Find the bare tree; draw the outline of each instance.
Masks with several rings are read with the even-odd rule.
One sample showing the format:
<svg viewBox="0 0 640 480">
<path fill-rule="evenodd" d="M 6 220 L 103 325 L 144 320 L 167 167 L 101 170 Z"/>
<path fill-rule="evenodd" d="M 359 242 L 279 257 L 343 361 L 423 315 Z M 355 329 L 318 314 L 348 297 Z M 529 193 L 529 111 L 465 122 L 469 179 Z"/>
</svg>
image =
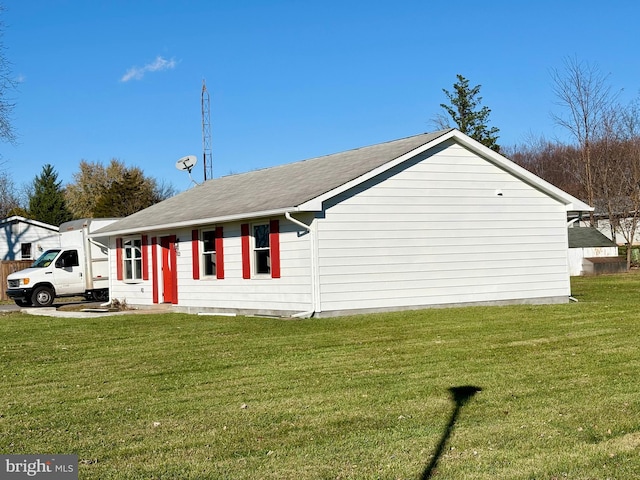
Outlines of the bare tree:
<svg viewBox="0 0 640 480">
<path fill-rule="evenodd" d="M 4 20 L 0 20 L 0 141 L 14 144 L 16 141 L 16 134 L 13 126 L 12 115 L 15 105 L 10 96 L 15 91 L 17 84 L 11 70 L 11 65 L 5 54 L 5 47 L 2 39 L 5 28 Z M 0 173 L 0 217 L 4 218 L 8 216 L 17 214 L 21 215 L 25 215 L 24 201 L 16 191 L 15 185 L 12 178 L 4 170 Z M 0 16 L 4 11 L 4 7 L 0 4 Z M 0 162 L 1 166 L 5 162 Z"/>
<path fill-rule="evenodd" d="M 599 141 L 593 145 L 593 159 L 594 173 L 599 181 L 593 183 L 596 197 L 596 210 L 604 212 L 608 216 L 612 237 L 615 241 L 618 233 L 622 236 L 627 246 L 627 267 L 631 266 L 631 248 L 639 229 L 640 217 L 640 105 L 637 100 L 625 107 L 618 105 L 610 109 L 604 118 L 602 134 Z"/>
<path fill-rule="evenodd" d="M 13 143 L 16 141 L 16 135 L 13 127 L 12 116 L 15 104 L 9 97 L 10 92 L 15 91 L 17 83 L 12 74 L 10 63 L 5 55 L 5 50 L 4 43 L 0 41 L 0 139 L 6 142 Z M 0 40 L 3 35 L 5 26 L 3 21 L 0 21 Z M 0 6 L 0 14 L 4 12 L 4 7 Z"/>
<path fill-rule="evenodd" d="M 582 183 L 573 166 L 573 160 L 578 153 L 575 147 L 548 140 L 543 137 L 537 138 L 532 136 L 523 144 L 504 148 L 504 154 L 514 162 L 556 186 L 578 198 L 586 198 Z"/>
<path fill-rule="evenodd" d="M 552 70 L 553 90 L 557 100 L 557 104 L 563 108 L 565 114 L 551 114 L 557 124 L 567 129 L 576 140 L 579 148 L 579 154 L 574 163 L 574 170 L 583 172 L 580 180 L 583 184 L 587 203 L 593 206 L 595 202 L 594 185 L 594 169 L 592 155 L 592 147 L 602 131 L 605 118 L 615 100 L 615 96 L 611 94 L 611 88 L 608 82 L 608 75 L 604 75 L 597 66 L 584 62 L 579 61 L 575 58 L 566 58 L 564 64 L 564 69 L 561 73 L 557 70 Z M 594 221 L 592 214 L 591 219 L 593 225 Z"/>
<path fill-rule="evenodd" d="M 17 214 L 25 216 L 26 210 L 22 207 L 22 203 L 16 192 L 15 184 L 6 172 L 0 172 L 0 218 L 5 218 L 12 215 Z"/>
</svg>

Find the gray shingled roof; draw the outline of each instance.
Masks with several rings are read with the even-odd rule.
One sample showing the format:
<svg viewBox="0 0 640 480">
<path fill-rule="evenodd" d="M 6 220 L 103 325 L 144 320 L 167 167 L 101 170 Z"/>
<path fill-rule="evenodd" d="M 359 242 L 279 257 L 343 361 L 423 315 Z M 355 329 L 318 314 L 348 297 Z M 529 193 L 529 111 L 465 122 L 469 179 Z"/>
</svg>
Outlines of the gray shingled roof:
<svg viewBox="0 0 640 480">
<path fill-rule="evenodd" d="M 152 230 L 167 225 L 183 225 L 196 224 L 201 220 L 211 221 L 243 216 L 250 217 L 261 212 L 281 211 L 291 209 L 343 185 L 449 132 L 449 130 L 427 133 L 362 148 L 288 164 L 210 180 L 166 200 L 138 212 L 99 230 L 100 235 L 104 233 Z"/>
<path fill-rule="evenodd" d="M 595 228 L 593 227 L 577 227 L 568 228 L 568 240 L 569 248 L 580 248 L 603 247 L 613 247 L 617 246 L 615 243 Z"/>
</svg>

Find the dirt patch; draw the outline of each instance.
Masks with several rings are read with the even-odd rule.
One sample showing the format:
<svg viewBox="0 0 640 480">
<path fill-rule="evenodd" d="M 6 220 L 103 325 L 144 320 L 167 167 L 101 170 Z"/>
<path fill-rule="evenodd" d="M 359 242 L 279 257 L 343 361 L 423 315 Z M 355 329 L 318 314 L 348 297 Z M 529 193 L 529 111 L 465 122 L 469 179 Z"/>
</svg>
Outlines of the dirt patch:
<svg viewBox="0 0 640 480">
<path fill-rule="evenodd" d="M 94 309 L 105 308 L 100 306 L 105 302 L 78 301 L 73 302 L 65 301 L 67 302 L 54 303 L 54 307 L 58 310 L 63 311 L 81 311 L 87 309 Z"/>
</svg>

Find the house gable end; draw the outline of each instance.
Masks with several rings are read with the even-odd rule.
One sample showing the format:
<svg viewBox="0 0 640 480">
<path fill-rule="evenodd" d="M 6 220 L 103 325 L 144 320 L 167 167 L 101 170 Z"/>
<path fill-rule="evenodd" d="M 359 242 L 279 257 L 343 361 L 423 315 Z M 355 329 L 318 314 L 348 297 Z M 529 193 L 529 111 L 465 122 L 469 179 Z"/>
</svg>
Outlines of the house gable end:
<svg viewBox="0 0 640 480">
<path fill-rule="evenodd" d="M 320 211 L 324 202 L 378 176 L 382 176 L 387 172 L 405 163 L 409 165 L 441 151 L 456 143 L 466 148 L 486 161 L 491 163 L 497 167 L 565 205 L 566 211 L 593 211 L 593 207 L 568 194 L 497 153 L 493 151 L 476 141 L 456 130 L 452 130 L 411 151 L 368 172 L 359 177 L 298 206 L 297 211 Z"/>
</svg>

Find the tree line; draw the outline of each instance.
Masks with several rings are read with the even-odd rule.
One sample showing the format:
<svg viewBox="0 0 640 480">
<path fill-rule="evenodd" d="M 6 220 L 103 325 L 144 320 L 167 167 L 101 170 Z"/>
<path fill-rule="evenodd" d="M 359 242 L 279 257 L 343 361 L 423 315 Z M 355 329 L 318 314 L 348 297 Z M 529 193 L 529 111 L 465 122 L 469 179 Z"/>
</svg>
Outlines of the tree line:
<svg viewBox="0 0 640 480">
<path fill-rule="evenodd" d="M 74 181 L 63 186 L 54 167 L 50 164 L 44 165 L 40 174 L 35 176 L 31 183 L 24 188 L 22 195 L 18 194 L 12 180 L 6 173 L 0 175 L 0 218 L 18 215 L 57 226 L 66 221 L 82 218 L 113 217 L 124 217 L 150 206 L 175 194 L 173 186 L 158 181 L 152 177 L 145 176 L 139 167 L 128 167 L 121 161 L 113 158 L 108 165 L 82 160 L 79 165 L 79 171 L 73 174 Z"/>
</svg>

